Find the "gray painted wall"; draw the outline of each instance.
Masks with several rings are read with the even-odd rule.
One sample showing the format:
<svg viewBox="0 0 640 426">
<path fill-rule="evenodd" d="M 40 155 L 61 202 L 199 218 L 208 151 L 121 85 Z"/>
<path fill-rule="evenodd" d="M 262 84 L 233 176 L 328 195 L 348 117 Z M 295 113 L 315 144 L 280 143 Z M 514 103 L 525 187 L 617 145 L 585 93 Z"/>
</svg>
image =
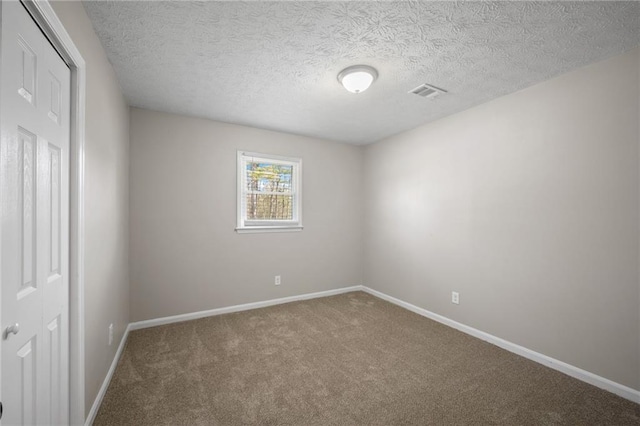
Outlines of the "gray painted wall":
<svg viewBox="0 0 640 426">
<path fill-rule="evenodd" d="M 358 147 L 298 136 L 170 114 L 131 108 L 131 320 L 137 321 L 362 284 L 362 245 L 362 152 Z M 303 158 L 303 232 L 238 234 L 234 230 L 236 224 L 236 150 Z M 282 275 L 282 285 L 274 286 L 274 275 Z"/>
<path fill-rule="evenodd" d="M 640 389 L 639 257 L 639 48 L 630 53 L 598 63 L 366 147 L 364 160 L 365 204 L 364 256 L 365 285 L 460 322 L 636 389 Z M 460 305 L 451 304 L 451 291 L 460 291 Z"/>
<path fill-rule="evenodd" d="M 129 111 L 112 70 L 80 3 L 53 1 L 53 7 L 87 61 L 86 232 L 86 404 L 88 413 L 128 322 L 353 285 L 363 283 L 417 305 L 640 390 L 639 172 L 640 60 L 639 51 L 599 63 L 392 138 L 364 149 L 291 135 L 136 109 Z M 237 149 L 304 157 L 304 232 L 283 234 L 235 234 L 235 153 Z M 107 347 L 107 327 L 112 321 L 116 327 L 115 344 Z M 462 293 L 459 307 L 449 303 L 452 289 Z M 284 278 L 280 288 L 272 284 L 276 273 Z M 252 258 L 256 266 L 246 268 L 242 257 Z M 129 289 L 129 241 L 132 285 Z"/>
<path fill-rule="evenodd" d="M 128 216 L 129 212 L 129 108 L 123 97 L 114 72 L 93 29 L 81 3 L 53 1 L 52 6 L 86 62 L 87 70 L 86 94 L 85 213 L 86 224 L 85 235 L 86 250 L 85 255 L 85 352 L 85 406 L 88 413 L 109 368 L 129 320 Z M 114 343 L 108 347 L 108 325 L 114 323 Z"/>
</svg>

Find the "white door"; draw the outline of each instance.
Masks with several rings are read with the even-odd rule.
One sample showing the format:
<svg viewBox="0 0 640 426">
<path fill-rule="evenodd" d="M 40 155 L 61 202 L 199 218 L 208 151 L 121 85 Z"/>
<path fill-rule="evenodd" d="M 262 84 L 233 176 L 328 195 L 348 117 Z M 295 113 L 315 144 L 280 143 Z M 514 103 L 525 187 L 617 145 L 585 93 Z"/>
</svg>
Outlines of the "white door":
<svg viewBox="0 0 640 426">
<path fill-rule="evenodd" d="M 68 424 L 68 304 L 69 140 L 70 110 L 70 71 L 19 1 L 1 1 L 0 114 L 0 202 L 1 214 L 0 237 L 0 275 L 1 359 L 0 363 L 1 395 L 4 411 L 2 425 L 53 424 Z"/>
</svg>

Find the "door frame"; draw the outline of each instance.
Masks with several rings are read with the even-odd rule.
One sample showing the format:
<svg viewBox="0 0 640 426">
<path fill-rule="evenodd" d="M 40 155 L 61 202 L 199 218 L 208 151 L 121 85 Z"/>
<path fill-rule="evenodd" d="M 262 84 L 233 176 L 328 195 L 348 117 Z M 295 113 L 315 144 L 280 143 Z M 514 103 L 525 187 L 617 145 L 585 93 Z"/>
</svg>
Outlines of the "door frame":
<svg viewBox="0 0 640 426">
<path fill-rule="evenodd" d="M 85 386 L 84 287 L 85 227 L 84 204 L 85 176 L 85 110 L 86 88 L 86 65 L 82 56 L 57 16 L 48 0 L 20 0 L 38 25 L 69 67 L 71 72 L 70 156 L 69 203 L 69 354 L 69 424 L 80 425 L 85 424 Z"/>
</svg>

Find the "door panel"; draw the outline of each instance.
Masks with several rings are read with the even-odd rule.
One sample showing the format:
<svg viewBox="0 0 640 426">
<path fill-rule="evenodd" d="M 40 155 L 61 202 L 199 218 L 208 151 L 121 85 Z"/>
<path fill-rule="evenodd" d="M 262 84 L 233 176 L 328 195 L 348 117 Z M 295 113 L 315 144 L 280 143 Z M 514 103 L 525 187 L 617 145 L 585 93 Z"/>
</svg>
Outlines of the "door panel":
<svg viewBox="0 0 640 426">
<path fill-rule="evenodd" d="M 22 36 L 18 35 L 17 39 L 19 47 L 21 51 L 19 57 L 22 82 L 18 90 L 18 92 L 28 103 L 35 103 L 36 73 L 36 55 L 32 49 Z"/>
<path fill-rule="evenodd" d="M 36 245 L 35 238 L 35 210 L 36 152 L 37 139 L 35 135 L 22 128 L 18 128 L 18 161 L 21 162 L 20 167 L 21 172 L 19 178 L 21 178 L 18 206 L 19 206 L 18 217 L 21 221 L 22 277 L 18 295 L 18 299 L 22 299 L 38 286 L 35 280 L 35 249 Z"/>
<path fill-rule="evenodd" d="M 36 410 L 36 387 L 38 382 L 37 378 L 36 355 L 36 336 L 33 336 L 30 340 L 17 351 L 16 355 L 19 367 L 20 379 L 18 386 L 14 388 L 14 392 L 18 393 L 22 400 L 22 406 L 20 412 L 20 422 L 15 424 L 35 424 L 37 415 Z M 5 423 L 12 422 L 7 419 Z"/>
<path fill-rule="evenodd" d="M 49 351 L 46 358 L 49 360 L 49 380 L 50 388 L 49 393 L 50 419 L 60 419 L 60 400 L 59 396 L 62 391 L 61 373 L 60 368 L 61 364 L 60 360 L 61 354 L 61 337 L 60 316 L 58 316 L 47 325 L 46 330 L 46 345 Z"/>
<path fill-rule="evenodd" d="M 19 323 L 18 333 L 3 333 L 1 341 L 1 390 L 4 413 L 2 424 L 68 424 L 68 317 L 69 153 L 70 71 L 20 3 L 2 1 L 0 96 L 0 175 L 1 239 L 0 306 L 1 331 Z"/>
<path fill-rule="evenodd" d="M 49 263 L 49 279 L 56 279 L 60 274 L 60 257 L 61 243 L 60 236 L 61 200 L 60 183 L 61 179 L 60 172 L 60 149 L 49 143 L 50 175 L 49 180 L 50 184 L 49 203 L 50 232 L 49 247 L 50 256 Z"/>
</svg>

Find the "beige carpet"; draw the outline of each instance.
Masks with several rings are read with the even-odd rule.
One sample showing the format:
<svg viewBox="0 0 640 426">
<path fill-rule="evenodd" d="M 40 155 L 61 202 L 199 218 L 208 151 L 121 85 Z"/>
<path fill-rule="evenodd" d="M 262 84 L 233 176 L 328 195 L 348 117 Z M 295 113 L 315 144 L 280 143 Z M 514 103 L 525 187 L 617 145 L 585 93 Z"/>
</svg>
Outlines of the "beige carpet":
<svg viewBox="0 0 640 426">
<path fill-rule="evenodd" d="M 342 295 L 207 318 L 132 332 L 94 425 L 491 425 L 640 425 L 640 406 L 364 293 L 357 292 Z"/>
</svg>

